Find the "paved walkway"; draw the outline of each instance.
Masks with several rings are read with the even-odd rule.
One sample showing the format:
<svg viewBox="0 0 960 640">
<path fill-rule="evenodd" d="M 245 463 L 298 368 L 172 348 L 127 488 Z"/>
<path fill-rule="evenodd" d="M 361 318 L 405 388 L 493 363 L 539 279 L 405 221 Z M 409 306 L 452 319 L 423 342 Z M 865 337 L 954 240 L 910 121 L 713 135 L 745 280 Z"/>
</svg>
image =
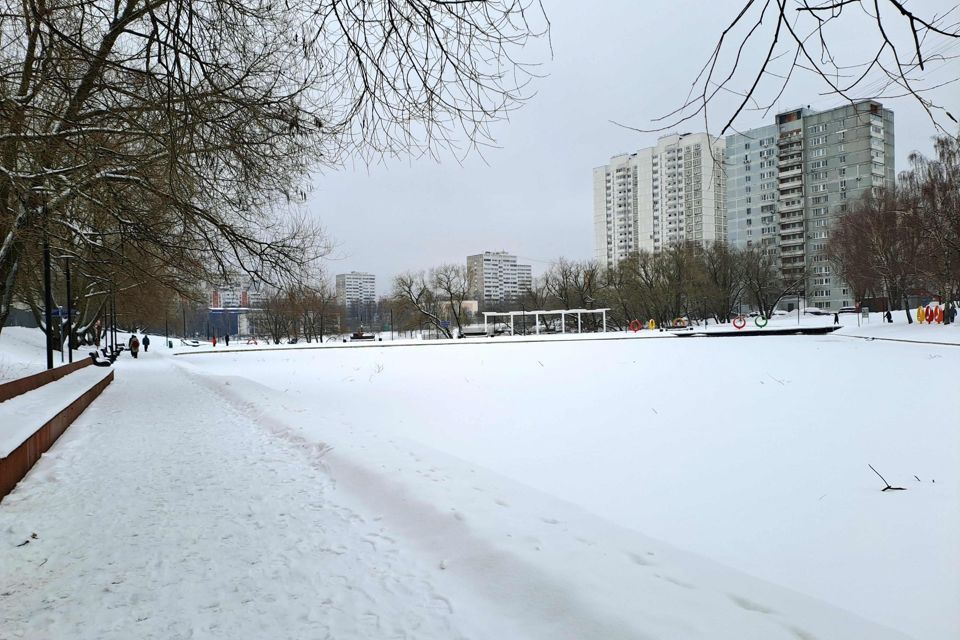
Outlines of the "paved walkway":
<svg viewBox="0 0 960 640">
<path fill-rule="evenodd" d="M 163 356 L 119 363 L 116 380 L 0 506 L 0 638 L 59 639 L 202 638 L 458 638 L 448 602 L 434 591 L 423 568 L 401 553 L 377 524 L 337 503 L 315 449 L 273 438 Z"/>
</svg>

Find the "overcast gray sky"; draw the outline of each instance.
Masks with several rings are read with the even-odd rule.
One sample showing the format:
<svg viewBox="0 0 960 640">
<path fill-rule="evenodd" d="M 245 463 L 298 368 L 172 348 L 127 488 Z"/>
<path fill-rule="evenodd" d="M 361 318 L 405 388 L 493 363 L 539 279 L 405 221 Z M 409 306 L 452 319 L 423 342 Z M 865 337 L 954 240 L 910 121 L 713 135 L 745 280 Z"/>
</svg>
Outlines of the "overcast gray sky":
<svg viewBox="0 0 960 640">
<path fill-rule="evenodd" d="M 610 124 L 611 119 L 647 129 L 652 119 L 674 109 L 683 100 L 696 73 L 710 53 L 722 28 L 742 5 L 742 0 L 606 0 L 590 3 L 567 0 L 543 0 L 552 24 L 553 59 L 542 59 L 545 76 L 534 83 L 538 94 L 507 121 L 493 127 L 498 146 L 460 164 L 448 154 L 438 161 L 393 159 L 372 167 L 358 165 L 316 176 L 308 206 L 337 244 L 335 259 L 328 263 L 329 274 L 364 270 L 376 274 L 378 295 L 388 294 L 393 276 L 403 271 L 425 269 L 444 262 L 464 263 L 468 254 L 506 249 L 532 264 L 536 275 L 557 258 L 586 259 L 593 257 L 591 169 L 606 162 L 612 155 L 654 145 L 658 134 L 641 134 Z M 929 119 L 911 99 L 883 100 L 895 111 L 896 167 L 900 171 L 912 150 L 930 153 L 935 130 Z M 825 89 L 809 76 L 796 76 L 779 102 L 783 109 L 810 104 L 815 110 L 837 106 L 842 99 L 818 95 Z M 933 96 L 960 116 L 960 85 L 939 89 Z M 746 114 L 737 121 L 744 128 L 771 123 L 771 116 Z M 954 5 L 954 1 L 926 0 L 913 6 L 942 12 Z M 939 74 L 960 75 L 956 60 L 940 69 Z M 843 39 L 852 48 L 867 44 L 851 33 Z M 733 112 L 730 107 L 716 111 L 711 122 L 721 126 L 720 118 Z M 677 129 L 702 132 L 702 120 Z"/>
</svg>

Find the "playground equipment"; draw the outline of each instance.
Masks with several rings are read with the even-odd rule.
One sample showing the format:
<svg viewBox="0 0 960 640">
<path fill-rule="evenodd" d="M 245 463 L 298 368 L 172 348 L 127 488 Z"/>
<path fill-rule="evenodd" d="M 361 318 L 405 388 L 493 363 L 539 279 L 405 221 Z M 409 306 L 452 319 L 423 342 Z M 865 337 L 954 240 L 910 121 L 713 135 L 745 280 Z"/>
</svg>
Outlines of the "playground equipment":
<svg viewBox="0 0 960 640">
<path fill-rule="evenodd" d="M 936 304 L 929 304 L 925 307 L 918 307 L 917 312 L 917 319 L 918 323 L 922 324 L 925 322 L 929 324 L 943 324 L 944 312 L 943 306 Z"/>
<path fill-rule="evenodd" d="M 559 325 L 561 333 L 566 333 L 566 318 L 575 316 L 577 320 L 577 333 L 582 333 L 582 315 L 587 314 L 602 314 L 602 331 L 606 333 L 606 313 L 610 308 L 601 308 L 599 309 L 576 309 L 516 311 L 504 312 L 484 312 L 484 334 L 493 335 L 488 331 L 491 318 L 495 324 L 499 316 L 509 317 L 510 335 L 516 335 L 514 329 L 514 322 L 516 317 L 526 317 L 533 316 L 536 335 L 540 335 L 540 316 L 560 315 Z"/>
<path fill-rule="evenodd" d="M 732 322 L 733 326 L 738 330 L 742 330 L 746 326 L 747 322 L 746 316 L 738 315 Z M 754 317 L 754 322 L 757 328 L 761 329 L 767 326 L 769 319 L 762 316 L 762 315 Z"/>
</svg>

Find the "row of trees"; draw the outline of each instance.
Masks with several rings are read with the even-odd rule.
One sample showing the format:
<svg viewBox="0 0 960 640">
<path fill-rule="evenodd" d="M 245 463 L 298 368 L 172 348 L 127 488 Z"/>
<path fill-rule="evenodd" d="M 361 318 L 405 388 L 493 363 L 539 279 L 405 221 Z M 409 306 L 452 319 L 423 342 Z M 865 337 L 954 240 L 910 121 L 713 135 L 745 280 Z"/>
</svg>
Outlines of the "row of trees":
<svg viewBox="0 0 960 640">
<path fill-rule="evenodd" d="M 755 308 L 768 317 L 784 296 L 800 291 L 803 277 L 789 281 L 782 280 L 773 257 L 758 249 L 735 250 L 724 243 L 714 243 L 705 247 L 690 244 L 673 247 L 657 253 L 643 252 L 609 270 L 604 270 L 595 262 L 558 261 L 538 280 L 520 303 L 537 309 L 552 308 L 608 308 L 607 325 L 623 331 L 632 321 L 653 319 L 660 323 L 682 317 L 700 320 L 711 319 L 719 323 L 727 322 L 744 308 Z M 587 325 L 595 329 L 601 321 L 593 316 Z"/>
<path fill-rule="evenodd" d="M 691 244 L 674 247 L 658 253 L 642 253 L 610 270 L 603 270 L 597 262 L 560 259 L 518 299 L 510 302 L 511 308 L 531 310 L 590 308 L 610 308 L 608 327 L 625 330 L 632 320 L 652 318 L 660 322 L 680 317 L 710 318 L 724 323 L 744 305 L 756 307 L 768 316 L 782 297 L 802 286 L 802 280 L 783 282 L 772 257 L 758 250 L 736 251 L 721 242 L 704 247 Z M 452 337 L 473 320 L 472 308 L 464 304 L 471 296 L 465 270 L 461 265 L 446 264 L 426 271 L 402 274 L 394 280 L 393 303 L 404 315 L 426 323 L 442 336 Z M 587 320 L 587 328 L 596 329 L 601 320 L 592 317 Z"/>
<path fill-rule="evenodd" d="M 330 249 L 320 228 L 300 212 L 312 171 L 382 154 L 427 153 L 459 143 L 469 146 L 488 139 L 487 127 L 524 101 L 531 74 L 518 55 L 547 25 L 539 1 L 335 0 L 144 0 L 41 2 L 4 0 L 0 14 L 0 329 L 17 299 L 34 309 L 44 306 L 36 276 L 44 245 L 50 246 L 61 281 L 63 257 L 71 258 L 76 308 L 84 309 L 81 328 L 100 315 L 111 292 L 153 291 L 160 310 L 167 296 L 198 299 L 201 286 L 239 272 L 277 287 L 296 287 Z"/>
<path fill-rule="evenodd" d="M 911 157 L 911 169 L 901 174 L 896 188 L 879 190 L 867 194 L 848 215 L 844 216 L 833 231 L 828 246 L 829 255 L 840 277 L 848 283 L 857 298 L 885 298 L 893 308 L 907 307 L 910 294 L 936 294 L 950 304 L 960 298 L 960 138 L 945 136 L 937 139 L 935 146 L 936 156 L 932 160 L 916 154 Z"/>
<path fill-rule="evenodd" d="M 333 291 L 323 280 L 316 286 L 301 285 L 286 287 L 266 296 L 262 308 L 251 317 L 257 333 L 268 336 L 275 344 L 279 344 L 282 340 L 303 339 L 308 343 L 313 341 L 322 342 L 325 335 L 340 330 L 340 319 L 343 309 L 337 305 Z"/>
</svg>

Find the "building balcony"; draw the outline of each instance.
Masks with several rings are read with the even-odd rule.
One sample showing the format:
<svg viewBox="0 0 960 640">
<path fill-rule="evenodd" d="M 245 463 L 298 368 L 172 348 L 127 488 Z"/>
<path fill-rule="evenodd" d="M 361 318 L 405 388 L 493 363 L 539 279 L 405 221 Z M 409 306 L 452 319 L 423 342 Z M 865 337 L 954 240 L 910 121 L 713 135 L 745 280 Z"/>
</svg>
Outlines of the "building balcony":
<svg viewBox="0 0 960 640">
<path fill-rule="evenodd" d="M 785 170 L 779 171 L 778 177 L 782 180 L 793 177 L 798 176 L 802 176 L 802 167 L 798 166 Z"/>
<path fill-rule="evenodd" d="M 802 211 L 804 204 L 804 198 L 795 198 L 781 200 L 779 210 L 782 219 L 784 213 L 798 212 Z"/>
<path fill-rule="evenodd" d="M 781 176 L 781 179 L 779 184 L 779 188 L 782 189 L 801 187 L 803 183 L 802 176 L 801 172 L 797 172 L 794 176 L 785 178 Z"/>
<path fill-rule="evenodd" d="M 778 167 L 784 168 L 788 166 L 795 165 L 799 168 L 802 167 L 803 159 L 801 154 L 793 154 L 786 156 L 780 156 L 778 159 Z"/>
</svg>

